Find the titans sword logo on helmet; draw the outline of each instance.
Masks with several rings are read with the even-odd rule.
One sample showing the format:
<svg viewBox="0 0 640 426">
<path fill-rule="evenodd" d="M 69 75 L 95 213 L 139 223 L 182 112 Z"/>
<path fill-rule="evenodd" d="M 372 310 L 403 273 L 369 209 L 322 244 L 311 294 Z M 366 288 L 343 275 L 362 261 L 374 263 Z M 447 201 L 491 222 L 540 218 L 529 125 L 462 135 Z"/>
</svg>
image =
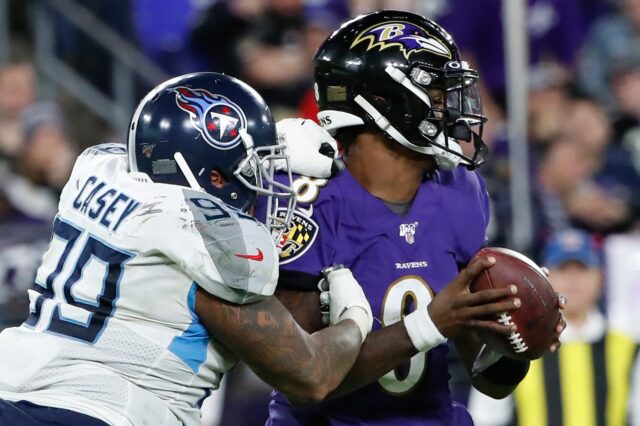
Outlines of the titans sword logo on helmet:
<svg viewBox="0 0 640 426">
<path fill-rule="evenodd" d="M 381 50 L 392 47 L 398 47 L 403 53 L 408 60 L 411 54 L 422 51 L 427 51 L 450 59 L 452 55 L 447 46 L 431 35 L 424 29 L 414 24 L 400 21 L 390 21 L 370 27 L 358 35 L 349 48 L 352 49 L 361 43 L 368 42 L 367 51 L 377 47 Z"/>
<path fill-rule="evenodd" d="M 241 142 L 240 129 L 247 129 L 247 121 L 244 113 L 239 107 L 224 96 L 212 94 L 206 90 L 200 89 L 193 90 L 186 87 L 176 87 L 175 91 L 177 105 L 189 114 L 192 122 L 208 143 L 216 148 L 225 149 L 233 148 Z"/>
</svg>

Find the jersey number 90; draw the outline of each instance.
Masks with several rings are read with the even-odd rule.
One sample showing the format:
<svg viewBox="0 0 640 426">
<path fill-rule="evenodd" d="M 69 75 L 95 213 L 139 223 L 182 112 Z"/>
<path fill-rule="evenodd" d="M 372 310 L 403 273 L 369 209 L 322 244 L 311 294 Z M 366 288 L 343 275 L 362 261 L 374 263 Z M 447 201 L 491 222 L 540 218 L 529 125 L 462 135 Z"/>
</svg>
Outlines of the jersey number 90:
<svg viewBox="0 0 640 426">
<path fill-rule="evenodd" d="M 131 253 L 112 247 L 72 224 L 57 218 L 54 224 L 52 241 L 36 277 L 36 284 L 30 294 L 30 315 L 25 324 L 35 327 L 48 321 L 44 331 L 60 335 L 92 344 L 97 341 L 114 309 L 114 302 L 117 298 L 124 264 L 133 257 Z M 54 268 L 48 273 L 47 265 Z"/>
</svg>

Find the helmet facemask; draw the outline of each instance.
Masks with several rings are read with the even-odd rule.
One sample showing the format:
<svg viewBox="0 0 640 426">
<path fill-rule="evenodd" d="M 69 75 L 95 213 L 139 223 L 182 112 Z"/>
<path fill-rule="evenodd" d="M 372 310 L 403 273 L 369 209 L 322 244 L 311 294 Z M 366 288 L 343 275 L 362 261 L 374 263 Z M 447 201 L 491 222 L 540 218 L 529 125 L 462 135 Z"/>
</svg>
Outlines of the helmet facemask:
<svg viewBox="0 0 640 426">
<path fill-rule="evenodd" d="M 292 186 L 293 181 L 285 144 L 278 143 L 274 145 L 260 146 L 255 147 L 253 137 L 242 129 L 240 133 L 248 155 L 239 163 L 233 174 L 246 187 L 267 199 L 267 203 L 265 224 L 275 242 L 279 243 L 291 220 L 296 202 L 295 192 Z M 276 181 L 275 176 L 277 170 L 278 174 L 284 172 L 288 174 L 286 183 Z M 279 166 L 276 171 L 276 162 Z M 281 167 L 284 161 L 285 166 Z"/>
<path fill-rule="evenodd" d="M 388 65 L 385 71 L 390 77 L 411 93 L 403 93 L 410 97 L 408 110 L 417 115 L 411 119 L 414 127 L 417 121 L 417 132 L 413 129 L 403 131 L 394 127 L 390 122 L 385 130 L 397 141 L 412 150 L 434 156 L 441 169 L 449 170 L 461 164 L 470 169 L 474 169 L 484 162 L 488 150 L 482 139 L 483 126 L 487 119 L 482 113 L 482 109 L 477 72 L 469 68 L 466 62 L 449 61 L 444 68 L 437 68 L 418 63 L 412 66 L 407 74 L 397 68 Z M 464 154 L 458 141 L 472 142 L 474 146 L 474 154 L 470 157 Z M 362 106 L 362 101 L 356 100 Z M 370 109 L 365 107 L 368 113 Z"/>
</svg>

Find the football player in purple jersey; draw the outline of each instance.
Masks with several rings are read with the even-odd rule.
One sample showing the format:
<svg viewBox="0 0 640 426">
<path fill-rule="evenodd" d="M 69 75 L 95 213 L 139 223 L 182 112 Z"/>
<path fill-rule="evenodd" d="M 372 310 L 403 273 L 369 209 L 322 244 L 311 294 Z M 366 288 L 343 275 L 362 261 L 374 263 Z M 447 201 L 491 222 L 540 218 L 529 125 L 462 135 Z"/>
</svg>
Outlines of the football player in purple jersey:
<svg viewBox="0 0 640 426">
<path fill-rule="evenodd" d="M 517 330 L 486 319 L 492 314 L 516 309 L 521 305 L 514 287 L 469 293 L 468 282 L 495 262 L 492 258 L 469 262 L 475 252 L 483 246 L 489 217 L 489 202 L 483 179 L 473 170 L 483 162 L 487 149 L 481 138 L 484 118 L 477 85 L 479 76 L 462 60 L 450 35 L 436 23 L 409 12 L 380 11 L 346 22 L 322 44 L 314 58 L 317 101 L 321 126 L 342 143 L 346 170 L 329 180 L 298 176 L 293 183 L 299 198 L 292 224 L 281 242 L 281 271 L 277 294 L 307 332 L 322 328 L 322 314 L 316 287 L 325 268 L 341 264 L 349 267 L 364 289 L 377 320 L 360 353 L 357 362 L 341 385 L 319 406 L 292 407 L 281 393 L 273 393 L 267 425 L 473 425 L 465 408 L 452 401 L 448 387 L 447 338 L 455 344 L 476 388 L 493 397 L 506 397 L 525 376 L 529 363 L 500 357 L 484 347 L 475 332 L 482 329 L 507 335 Z M 296 138 L 304 127 L 314 127 L 310 122 L 293 120 L 279 125 L 284 138 Z M 317 130 L 307 132 L 307 138 L 319 138 Z M 464 154 L 461 144 L 469 144 L 471 154 Z"/>
</svg>

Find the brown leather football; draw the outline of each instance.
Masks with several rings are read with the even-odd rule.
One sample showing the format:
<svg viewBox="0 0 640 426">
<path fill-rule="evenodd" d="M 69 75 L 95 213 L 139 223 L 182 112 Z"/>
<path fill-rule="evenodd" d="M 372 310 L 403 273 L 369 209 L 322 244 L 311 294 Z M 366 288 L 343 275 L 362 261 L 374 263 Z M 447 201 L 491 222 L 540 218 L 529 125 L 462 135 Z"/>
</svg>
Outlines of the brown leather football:
<svg viewBox="0 0 640 426">
<path fill-rule="evenodd" d="M 550 347 L 556 338 L 555 330 L 560 318 L 558 296 L 552 287 L 544 273 L 538 265 L 527 257 L 513 250 L 496 247 L 488 247 L 480 250 L 474 257 L 481 256 L 493 256 L 496 260 L 495 264 L 478 275 L 470 284 L 470 291 L 475 292 L 483 289 L 500 288 L 512 284 L 516 285 L 518 290 L 516 295 L 521 301 L 521 307 L 500 315 L 495 319 L 504 324 L 514 323 L 518 329 L 509 336 L 491 332 L 483 332 L 479 333 L 481 339 L 492 348 L 503 355 L 513 358 L 531 360 L 541 357 Z"/>
</svg>

